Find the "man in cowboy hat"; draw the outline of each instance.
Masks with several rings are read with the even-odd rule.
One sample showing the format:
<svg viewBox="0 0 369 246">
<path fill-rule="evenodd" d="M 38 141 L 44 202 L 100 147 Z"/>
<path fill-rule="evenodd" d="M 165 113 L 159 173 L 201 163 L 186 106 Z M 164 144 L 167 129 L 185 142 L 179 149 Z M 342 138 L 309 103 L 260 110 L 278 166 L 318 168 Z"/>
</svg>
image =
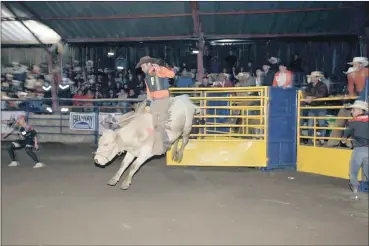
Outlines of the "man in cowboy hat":
<svg viewBox="0 0 369 246">
<path fill-rule="evenodd" d="M 369 63 L 368 58 L 364 57 L 354 57 L 353 61 L 348 63 L 349 64 L 353 66 L 353 72 L 351 72 L 347 74 L 348 86 L 348 91 L 350 96 L 357 96 L 364 90 L 365 86 L 366 78 L 367 78 L 369 73 L 367 72 L 369 71 L 367 67 Z"/>
<path fill-rule="evenodd" d="M 326 85 L 322 80 L 324 77 L 323 73 L 319 71 L 314 71 L 308 76 L 308 85 L 305 91 L 305 99 L 304 101 L 308 104 L 312 106 L 324 106 L 325 102 L 319 101 L 313 101 L 313 99 L 320 98 L 328 97 L 328 89 Z M 309 117 L 326 117 L 327 109 L 310 109 L 307 113 Z M 308 119 L 308 127 L 314 127 L 314 119 Z M 318 121 L 319 127 L 323 127 L 325 123 L 325 119 L 319 119 Z M 314 130 L 309 128 L 308 133 L 309 136 L 314 136 Z M 325 130 L 321 130 L 321 136 L 325 136 Z M 308 143 L 312 143 L 312 139 L 309 139 Z"/>
<path fill-rule="evenodd" d="M 352 62 L 347 63 L 353 66 L 346 72 L 347 76 L 348 86 L 348 91 L 349 95 L 354 97 L 364 93 L 365 95 L 365 88 L 366 80 L 369 74 L 369 70 L 367 67 L 369 63 L 367 57 L 354 57 Z M 343 127 L 348 121 L 344 119 L 337 119 L 335 123 L 334 122 L 334 127 Z M 343 130 L 332 130 L 330 137 L 335 138 L 340 138 L 342 134 Z M 339 113 L 338 113 L 337 117 L 349 117 L 350 113 L 347 109 L 340 109 Z M 330 139 L 326 145 L 331 147 L 339 145 L 339 141 L 337 140 Z"/>
<path fill-rule="evenodd" d="M 350 120 L 347 128 L 344 132 L 341 142 L 345 143 L 348 137 L 352 137 L 353 150 L 351 155 L 350 166 L 350 184 L 355 196 L 354 198 L 357 198 L 357 195 L 359 184 L 357 177 L 360 169 L 362 166 L 362 171 L 368 179 L 368 159 L 369 137 L 369 132 L 368 109 L 368 105 L 365 101 L 357 100 L 353 104 L 347 107 L 347 108 L 351 110 L 352 120 Z"/>
<path fill-rule="evenodd" d="M 168 112 L 170 107 L 169 86 L 169 78 L 175 78 L 175 73 L 171 70 L 163 66 L 159 66 L 159 60 L 148 56 L 143 56 L 139 61 L 135 68 L 141 67 L 142 71 L 146 74 L 145 81 L 147 89 L 147 94 L 151 99 L 151 110 L 153 118 L 153 124 L 155 131 L 155 138 L 153 148 L 153 155 L 159 155 L 163 154 L 170 148 L 171 144 L 165 130 L 165 126 L 168 120 L 169 116 Z"/>
</svg>

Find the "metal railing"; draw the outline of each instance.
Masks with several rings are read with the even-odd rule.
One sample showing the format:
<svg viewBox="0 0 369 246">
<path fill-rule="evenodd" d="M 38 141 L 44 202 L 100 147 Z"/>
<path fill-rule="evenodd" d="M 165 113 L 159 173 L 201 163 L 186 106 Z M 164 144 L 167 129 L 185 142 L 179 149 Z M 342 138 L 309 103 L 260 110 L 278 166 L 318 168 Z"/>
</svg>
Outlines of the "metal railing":
<svg viewBox="0 0 369 246">
<path fill-rule="evenodd" d="M 196 122 L 193 126 L 193 131 L 190 138 L 200 140 L 223 141 L 242 141 L 242 139 L 252 139 L 261 141 L 265 141 L 266 137 L 267 112 L 266 107 L 268 103 L 268 87 L 238 87 L 234 88 L 170 88 L 171 95 L 175 96 L 181 94 L 187 94 L 190 98 L 200 109 L 200 115 L 195 116 Z"/>
<path fill-rule="evenodd" d="M 358 97 L 347 97 L 349 96 L 321 98 L 311 100 L 317 106 L 313 106 L 306 104 L 306 100 L 302 96 L 302 92 L 299 93 L 298 125 L 298 144 L 308 144 L 317 147 L 338 147 L 342 134 L 346 127 L 338 127 L 334 126 L 337 120 L 341 120 L 346 121 L 352 118 L 349 113 L 349 111 L 345 109 L 345 105 L 354 101 Z M 334 135 L 338 135 L 338 137 L 331 136 Z M 343 115 L 345 116 L 338 116 Z"/>
<path fill-rule="evenodd" d="M 51 99 L 40 99 L 28 98 L 26 99 L 2 99 L 2 133 L 12 130 L 7 125 L 7 121 L 12 120 L 20 112 L 24 112 L 28 121 L 37 131 L 39 135 L 55 135 L 78 136 L 94 136 L 94 142 L 97 143 L 98 138 L 101 133 L 101 129 L 99 129 L 100 118 L 101 114 L 113 113 L 122 114 L 132 111 L 136 103 L 142 102 L 142 100 L 136 99 L 94 99 L 88 100 L 60 99 L 57 101 L 58 108 L 53 110 L 51 107 Z M 94 115 L 95 125 L 94 129 L 88 130 L 72 130 L 70 126 L 70 113 L 91 113 Z"/>
</svg>

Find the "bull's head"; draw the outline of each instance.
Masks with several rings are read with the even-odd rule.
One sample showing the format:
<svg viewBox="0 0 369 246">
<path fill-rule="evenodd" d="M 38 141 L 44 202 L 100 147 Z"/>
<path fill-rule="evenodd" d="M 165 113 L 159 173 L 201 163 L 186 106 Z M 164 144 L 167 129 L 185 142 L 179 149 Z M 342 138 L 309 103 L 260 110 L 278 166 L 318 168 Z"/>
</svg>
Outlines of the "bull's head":
<svg viewBox="0 0 369 246">
<path fill-rule="evenodd" d="M 121 140 L 117 132 L 116 132 L 112 130 L 106 130 L 102 135 L 99 140 L 98 144 L 98 148 L 96 152 L 95 151 L 94 159 L 95 163 L 99 165 L 100 166 L 104 166 L 108 164 L 111 160 L 113 160 L 116 155 L 121 153 L 122 151 L 120 144 Z"/>
</svg>

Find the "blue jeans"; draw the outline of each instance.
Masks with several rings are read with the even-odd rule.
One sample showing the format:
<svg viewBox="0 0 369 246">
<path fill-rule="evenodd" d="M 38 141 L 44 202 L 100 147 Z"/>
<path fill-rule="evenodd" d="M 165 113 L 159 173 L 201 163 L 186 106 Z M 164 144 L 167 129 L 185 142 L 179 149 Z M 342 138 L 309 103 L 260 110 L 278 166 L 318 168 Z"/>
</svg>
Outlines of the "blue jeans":
<svg viewBox="0 0 369 246">
<path fill-rule="evenodd" d="M 350 165 L 350 171 L 349 175 L 350 177 L 350 183 L 353 187 L 354 188 L 358 188 L 359 184 L 358 179 L 358 174 L 361 167 L 362 167 L 362 171 L 366 178 L 368 179 L 368 147 L 355 147 L 352 152 L 351 156 Z"/>
<path fill-rule="evenodd" d="M 326 115 L 327 110 L 325 109 L 310 109 L 312 110 L 308 110 L 308 117 L 325 117 Z M 317 119 L 315 122 L 318 122 L 318 126 L 321 127 L 325 127 L 326 120 L 324 119 Z M 310 127 L 314 127 L 314 123 L 314 119 L 308 119 L 308 126 Z M 308 131 L 308 135 L 310 136 L 314 136 L 314 129 L 309 129 Z M 324 137 L 326 132 L 326 128 L 318 131 L 322 134 L 319 136 L 323 136 Z M 318 129 L 315 134 L 317 135 Z"/>
</svg>

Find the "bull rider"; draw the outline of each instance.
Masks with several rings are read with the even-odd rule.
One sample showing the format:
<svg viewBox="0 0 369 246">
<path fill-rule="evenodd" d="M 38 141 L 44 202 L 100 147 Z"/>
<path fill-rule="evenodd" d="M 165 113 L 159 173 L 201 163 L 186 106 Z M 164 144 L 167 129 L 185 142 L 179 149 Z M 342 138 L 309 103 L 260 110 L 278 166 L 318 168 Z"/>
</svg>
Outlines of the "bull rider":
<svg viewBox="0 0 369 246">
<path fill-rule="evenodd" d="M 167 67 L 157 65 L 161 62 L 157 59 L 146 56 L 141 58 L 136 66 L 136 69 L 141 67 L 142 71 L 146 74 L 145 80 L 147 91 L 148 98 L 151 98 L 151 104 L 150 109 L 152 114 L 155 136 L 152 154 L 157 155 L 161 155 L 165 153 L 171 146 L 169 139 L 165 130 L 165 128 L 169 118 L 169 110 L 171 102 L 169 94 L 169 79 L 175 77 L 175 73 Z"/>
</svg>

